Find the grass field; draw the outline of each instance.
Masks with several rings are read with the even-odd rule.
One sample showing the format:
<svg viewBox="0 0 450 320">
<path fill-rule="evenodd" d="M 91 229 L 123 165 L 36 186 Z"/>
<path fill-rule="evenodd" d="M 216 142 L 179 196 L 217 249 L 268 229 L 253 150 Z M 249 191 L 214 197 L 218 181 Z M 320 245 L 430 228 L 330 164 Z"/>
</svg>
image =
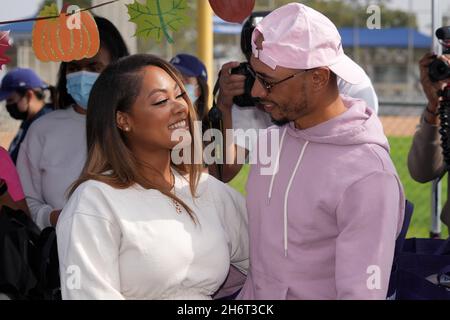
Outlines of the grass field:
<svg viewBox="0 0 450 320">
<path fill-rule="evenodd" d="M 431 223 L 430 212 L 430 200 L 431 184 L 421 184 L 414 181 L 410 176 L 407 167 L 407 155 L 412 141 L 412 137 L 391 137 L 389 140 L 391 148 L 391 156 L 399 174 L 406 193 L 406 197 L 413 203 L 415 208 L 411 224 L 407 237 L 428 237 Z M 249 169 L 249 166 L 244 166 L 240 173 L 229 184 L 241 193 L 245 194 L 245 186 Z M 447 179 L 444 179 L 442 190 L 443 200 L 446 200 Z M 443 224 L 442 233 L 442 237 L 448 237 L 448 233 L 447 229 Z"/>
</svg>

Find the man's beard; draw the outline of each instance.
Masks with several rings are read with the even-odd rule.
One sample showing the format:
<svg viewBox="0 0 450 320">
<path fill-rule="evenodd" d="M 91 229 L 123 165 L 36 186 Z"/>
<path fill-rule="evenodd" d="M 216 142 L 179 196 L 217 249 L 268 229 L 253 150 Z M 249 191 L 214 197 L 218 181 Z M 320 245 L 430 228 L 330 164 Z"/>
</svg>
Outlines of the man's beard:
<svg viewBox="0 0 450 320">
<path fill-rule="evenodd" d="M 274 125 L 275 123 L 275 125 L 280 127 L 290 122 L 289 120 L 285 118 L 280 120 L 277 120 L 271 117 L 271 120 Z"/>
<path fill-rule="evenodd" d="M 286 108 L 282 108 L 278 103 L 278 108 L 282 109 L 285 116 L 280 119 L 274 119 L 271 114 L 271 119 L 272 123 L 278 126 L 282 126 L 292 121 L 294 121 L 298 119 L 304 112 L 307 108 L 308 110 L 305 84 L 303 84 L 301 88 L 303 99 L 303 101 L 299 102 L 299 105 L 297 105 L 291 109 Z"/>
</svg>

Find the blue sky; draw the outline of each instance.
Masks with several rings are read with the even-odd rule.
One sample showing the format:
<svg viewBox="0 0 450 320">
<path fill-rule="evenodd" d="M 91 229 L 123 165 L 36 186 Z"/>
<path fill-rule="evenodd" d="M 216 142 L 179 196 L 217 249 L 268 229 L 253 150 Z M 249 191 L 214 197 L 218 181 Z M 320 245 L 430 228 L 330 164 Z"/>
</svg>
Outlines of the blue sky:
<svg viewBox="0 0 450 320">
<path fill-rule="evenodd" d="M 412 10 L 416 15 L 418 20 L 419 30 L 426 33 L 431 33 L 431 0 L 390 0 L 390 7 L 394 8 L 398 8 L 407 11 L 411 3 Z M 450 0 L 437 0 L 439 3 L 441 11 L 445 15 L 450 16 Z M 382 12 L 381 14 L 381 20 L 382 18 Z"/>
</svg>

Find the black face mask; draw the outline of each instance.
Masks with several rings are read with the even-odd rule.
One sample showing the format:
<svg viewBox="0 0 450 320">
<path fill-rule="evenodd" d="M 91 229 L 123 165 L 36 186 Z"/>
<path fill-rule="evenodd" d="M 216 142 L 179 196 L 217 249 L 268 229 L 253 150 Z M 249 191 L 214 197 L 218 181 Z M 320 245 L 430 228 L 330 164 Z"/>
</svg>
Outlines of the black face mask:
<svg viewBox="0 0 450 320">
<path fill-rule="evenodd" d="M 13 104 L 8 104 L 7 103 L 6 108 L 11 117 L 17 120 L 25 120 L 27 117 L 28 113 L 27 111 L 23 112 L 19 111 L 17 103 L 11 103 Z"/>
</svg>

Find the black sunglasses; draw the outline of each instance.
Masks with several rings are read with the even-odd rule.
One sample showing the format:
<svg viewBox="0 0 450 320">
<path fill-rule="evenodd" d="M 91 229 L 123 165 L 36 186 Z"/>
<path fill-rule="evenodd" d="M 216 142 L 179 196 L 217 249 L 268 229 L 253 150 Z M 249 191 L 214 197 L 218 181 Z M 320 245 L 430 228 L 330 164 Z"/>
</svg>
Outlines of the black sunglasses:
<svg viewBox="0 0 450 320">
<path fill-rule="evenodd" d="M 253 77 L 258 80 L 261 84 L 267 91 L 269 93 L 270 93 L 272 88 L 277 85 L 290 79 L 291 79 L 300 74 L 302 74 L 312 69 L 308 69 L 302 70 L 287 77 L 281 80 L 274 82 L 269 82 L 255 72 L 249 64 L 247 64 L 247 70 L 250 74 Z"/>
</svg>

